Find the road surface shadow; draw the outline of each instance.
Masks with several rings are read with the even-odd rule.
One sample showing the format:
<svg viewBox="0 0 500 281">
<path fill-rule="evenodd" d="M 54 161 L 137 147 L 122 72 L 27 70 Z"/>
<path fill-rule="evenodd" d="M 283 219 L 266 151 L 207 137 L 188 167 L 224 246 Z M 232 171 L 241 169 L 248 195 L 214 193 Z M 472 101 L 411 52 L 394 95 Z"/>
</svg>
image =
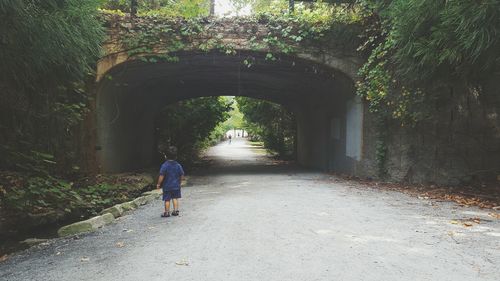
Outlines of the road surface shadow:
<svg viewBox="0 0 500 281">
<path fill-rule="evenodd" d="M 294 163 L 275 163 L 263 164 L 241 163 L 242 162 L 231 165 L 214 165 L 204 169 L 200 169 L 193 171 L 192 175 L 200 176 L 213 175 L 245 175 L 268 174 L 293 174 L 303 172 L 311 172 L 314 170 L 309 170 L 299 166 Z"/>
</svg>

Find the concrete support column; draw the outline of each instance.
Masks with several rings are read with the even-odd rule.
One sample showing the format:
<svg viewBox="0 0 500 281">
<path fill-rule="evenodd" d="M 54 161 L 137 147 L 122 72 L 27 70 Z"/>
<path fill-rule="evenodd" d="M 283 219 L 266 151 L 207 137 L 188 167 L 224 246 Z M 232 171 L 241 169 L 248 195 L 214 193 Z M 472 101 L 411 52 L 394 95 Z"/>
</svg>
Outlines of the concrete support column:
<svg viewBox="0 0 500 281">
<path fill-rule="evenodd" d="M 308 106 L 304 106 L 301 110 L 297 112 L 297 158 L 299 163 L 305 166 L 325 170 L 328 165 L 328 156 L 326 152 L 327 148 L 327 131 L 326 112 L 318 106 L 310 105 Z"/>
<path fill-rule="evenodd" d="M 300 164 L 308 167 L 337 172 L 351 174 L 355 173 L 356 164 L 362 160 L 363 116 L 363 102 L 357 97 L 354 96 L 346 101 L 340 99 L 335 102 L 329 103 L 303 105 L 301 109 L 297 111 L 297 159 Z"/>
<path fill-rule="evenodd" d="M 109 172 L 131 171 L 146 167 L 153 163 L 153 148 L 155 144 L 154 111 L 155 107 L 142 100 L 131 101 L 129 96 L 124 93 L 116 93 L 102 96 L 98 98 L 98 116 L 97 133 L 98 137 L 97 142 L 97 158 L 101 166 L 99 170 Z"/>
</svg>

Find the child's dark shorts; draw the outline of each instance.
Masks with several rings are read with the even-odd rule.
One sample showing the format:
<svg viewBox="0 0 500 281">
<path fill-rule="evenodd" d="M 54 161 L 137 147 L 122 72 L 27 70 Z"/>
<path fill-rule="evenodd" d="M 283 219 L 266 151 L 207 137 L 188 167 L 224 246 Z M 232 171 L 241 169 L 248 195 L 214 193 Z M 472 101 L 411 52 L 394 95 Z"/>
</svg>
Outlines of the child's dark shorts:
<svg viewBox="0 0 500 281">
<path fill-rule="evenodd" d="M 163 201 L 170 201 L 172 199 L 176 199 L 181 198 L 181 190 L 179 189 L 177 190 L 163 190 Z"/>
</svg>

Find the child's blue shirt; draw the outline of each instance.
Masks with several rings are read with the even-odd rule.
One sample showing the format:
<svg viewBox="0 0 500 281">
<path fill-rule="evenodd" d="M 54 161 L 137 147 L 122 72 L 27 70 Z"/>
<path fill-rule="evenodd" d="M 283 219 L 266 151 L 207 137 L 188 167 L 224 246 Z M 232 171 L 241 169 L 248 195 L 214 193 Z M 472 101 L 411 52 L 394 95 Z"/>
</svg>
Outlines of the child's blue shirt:
<svg viewBox="0 0 500 281">
<path fill-rule="evenodd" d="M 184 174 L 184 172 L 182 166 L 177 162 L 173 160 L 166 160 L 162 165 L 160 169 L 160 175 L 166 176 L 165 177 L 162 183 L 162 188 L 167 191 L 170 190 L 176 190 L 180 189 L 180 183 L 181 185 L 180 179 Z"/>
</svg>

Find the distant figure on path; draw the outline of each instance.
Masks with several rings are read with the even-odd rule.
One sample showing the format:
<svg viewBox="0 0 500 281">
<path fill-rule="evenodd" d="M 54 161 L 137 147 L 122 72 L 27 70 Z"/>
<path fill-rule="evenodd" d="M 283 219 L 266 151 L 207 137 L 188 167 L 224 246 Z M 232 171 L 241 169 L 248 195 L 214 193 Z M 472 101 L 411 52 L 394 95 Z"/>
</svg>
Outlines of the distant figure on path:
<svg viewBox="0 0 500 281">
<path fill-rule="evenodd" d="M 179 216 L 179 203 L 178 201 L 181 197 L 181 184 L 184 174 L 182 166 L 176 161 L 177 155 L 177 147 L 171 146 L 164 152 L 165 162 L 161 166 L 158 180 L 157 189 L 163 188 L 164 213 L 160 217 L 170 217 L 170 200 L 174 201 L 173 202 L 173 209 L 172 216 Z"/>
<path fill-rule="evenodd" d="M 230 145 L 232 140 L 232 135 L 230 135 L 228 136 L 229 142 Z"/>
</svg>

